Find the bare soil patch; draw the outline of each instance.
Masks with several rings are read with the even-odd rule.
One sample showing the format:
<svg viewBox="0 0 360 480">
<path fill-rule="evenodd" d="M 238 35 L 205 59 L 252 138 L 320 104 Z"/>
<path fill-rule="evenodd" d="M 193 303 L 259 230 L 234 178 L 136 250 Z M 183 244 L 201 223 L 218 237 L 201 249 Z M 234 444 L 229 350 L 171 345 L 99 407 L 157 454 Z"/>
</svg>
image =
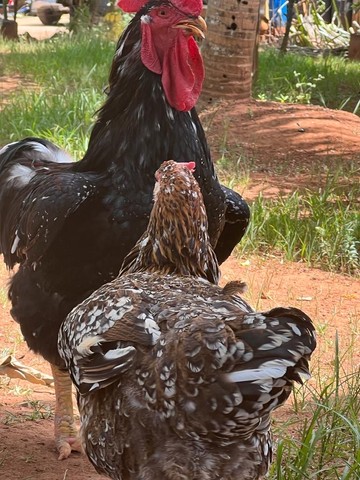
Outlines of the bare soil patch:
<svg viewBox="0 0 360 480">
<path fill-rule="evenodd" d="M 269 196 L 290 192 L 299 187 L 316 188 L 323 183 L 327 171 L 340 164 L 349 166 L 349 172 L 359 167 L 360 153 L 360 118 L 351 114 L 309 106 L 254 102 L 223 105 L 206 113 L 203 118 L 215 158 L 219 158 L 224 151 L 232 157 L 237 154 L 247 163 L 250 179 L 243 192 L 246 199 L 253 199 L 260 191 Z M 259 309 L 291 305 L 302 309 L 313 318 L 318 328 L 319 345 L 313 363 L 314 376 L 330 374 L 333 369 L 334 340 L 338 331 L 345 366 L 351 371 L 360 365 L 359 335 L 360 331 L 360 280 L 309 268 L 300 263 L 285 263 L 277 258 L 262 258 L 238 259 L 232 257 L 223 265 L 223 282 L 235 279 L 244 279 L 249 287 L 245 297 Z M 84 456 L 75 454 L 65 461 L 58 462 L 53 439 L 53 425 L 54 393 L 53 388 L 0 376 L 0 479 L 5 480 L 92 480 L 100 478 Z M 21 338 L 18 327 L 11 319 L 5 293 L 9 275 L 4 268 L 0 268 L 0 351 L 11 352 L 23 363 L 50 374 L 47 364 L 28 350 Z M 279 420 L 292 413 L 288 405 L 276 415 Z M 354 175 L 344 181 L 357 181 Z"/>
<path fill-rule="evenodd" d="M 289 193 L 297 188 L 317 188 L 325 183 L 329 171 L 335 171 L 340 168 L 349 171 L 350 182 L 359 181 L 360 153 L 360 117 L 348 112 L 328 109 L 313 105 L 283 104 L 272 102 L 251 101 L 221 104 L 202 112 L 201 117 L 209 139 L 214 159 L 224 157 L 238 162 L 240 171 L 243 168 L 250 177 L 250 181 L 243 192 L 247 199 L 253 199 L 260 191 L 266 196 L 274 196 L 280 193 Z"/>
<path fill-rule="evenodd" d="M 17 75 L 12 76 L 14 77 L 4 76 L 0 77 L 0 85 L 1 93 L 5 95 L 11 93 L 11 92 L 19 87 L 21 83 L 21 77 Z"/>
<path fill-rule="evenodd" d="M 1 94 L 0 107 L 0 112 L 2 108 L 8 101 L 8 96 L 14 91 L 19 88 L 19 87 L 21 83 L 21 77 L 16 75 L 12 76 L 14 77 L 4 76 L 0 76 L 0 90 Z"/>
<path fill-rule="evenodd" d="M 9 97 L 13 94 L 20 91 L 20 90 L 25 88 L 34 90 L 38 87 L 36 84 L 25 79 L 19 75 L 7 76 L 0 76 L 0 112 L 4 106 L 9 102 Z"/>
</svg>

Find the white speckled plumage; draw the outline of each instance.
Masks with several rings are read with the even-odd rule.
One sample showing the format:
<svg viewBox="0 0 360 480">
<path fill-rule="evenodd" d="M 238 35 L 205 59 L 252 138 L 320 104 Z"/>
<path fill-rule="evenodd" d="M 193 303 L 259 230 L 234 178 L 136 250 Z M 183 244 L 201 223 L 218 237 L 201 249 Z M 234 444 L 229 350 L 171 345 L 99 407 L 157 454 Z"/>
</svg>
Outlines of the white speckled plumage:
<svg viewBox="0 0 360 480">
<path fill-rule="evenodd" d="M 308 361 L 315 346 L 314 329 L 310 319 L 302 312 L 294 308 L 277 308 L 267 312 L 255 312 L 236 292 L 245 290 L 243 282 L 231 282 L 223 288 L 217 285 L 218 268 L 207 234 L 207 221 L 198 185 L 189 170 L 173 162 L 165 162 L 158 172 L 154 206 L 147 230 L 125 261 L 121 274 L 113 281 L 103 286 L 72 311 L 63 325 L 59 337 L 59 348 L 80 394 L 78 400 L 81 419 L 81 434 L 86 452 L 98 471 L 116 480 L 253 480 L 265 475 L 272 457 L 270 423 L 270 413 L 288 398 L 293 383 L 308 375 Z"/>
</svg>

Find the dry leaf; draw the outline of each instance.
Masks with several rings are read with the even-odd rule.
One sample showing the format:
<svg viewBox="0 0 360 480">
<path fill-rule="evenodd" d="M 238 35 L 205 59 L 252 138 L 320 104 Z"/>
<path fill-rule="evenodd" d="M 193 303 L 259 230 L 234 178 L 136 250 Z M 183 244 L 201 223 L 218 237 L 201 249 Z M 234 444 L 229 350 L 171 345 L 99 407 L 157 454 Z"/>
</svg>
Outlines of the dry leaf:
<svg viewBox="0 0 360 480">
<path fill-rule="evenodd" d="M 9 355 L 0 359 L 0 375 L 6 375 L 11 378 L 17 378 L 28 381 L 32 383 L 44 385 L 53 387 L 54 381 L 52 377 L 37 370 L 31 367 L 24 365 L 20 362 L 12 355 Z"/>
</svg>

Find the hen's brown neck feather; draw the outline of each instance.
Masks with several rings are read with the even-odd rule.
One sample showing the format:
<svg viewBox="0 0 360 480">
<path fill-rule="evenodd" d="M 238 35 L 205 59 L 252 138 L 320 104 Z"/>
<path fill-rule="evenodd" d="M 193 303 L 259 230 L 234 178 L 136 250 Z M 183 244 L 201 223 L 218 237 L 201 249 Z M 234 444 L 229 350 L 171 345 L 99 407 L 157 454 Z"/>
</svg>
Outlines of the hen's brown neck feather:
<svg viewBox="0 0 360 480">
<path fill-rule="evenodd" d="M 200 188 L 194 177 L 187 167 L 172 161 L 168 161 L 161 166 L 157 173 L 158 182 L 154 192 L 154 205 L 151 213 L 147 230 L 124 261 L 122 273 L 144 271 L 195 277 L 207 279 L 213 283 L 218 283 L 220 273 L 216 257 L 209 240 L 207 216 Z"/>
</svg>

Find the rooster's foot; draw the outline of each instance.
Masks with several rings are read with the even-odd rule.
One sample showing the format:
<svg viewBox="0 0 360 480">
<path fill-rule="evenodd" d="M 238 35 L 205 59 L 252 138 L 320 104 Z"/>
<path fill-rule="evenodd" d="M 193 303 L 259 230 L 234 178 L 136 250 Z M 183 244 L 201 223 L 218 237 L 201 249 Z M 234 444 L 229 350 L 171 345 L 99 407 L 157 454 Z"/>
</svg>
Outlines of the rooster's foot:
<svg viewBox="0 0 360 480">
<path fill-rule="evenodd" d="M 59 455 L 58 459 L 63 460 L 69 457 L 72 452 L 74 451 L 82 453 L 83 451 L 80 440 L 78 437 L 63 437 L 59 436 L 56 440 L 56 444 Z"/>
<path fill-rule="evenodd" d="M 68 373 L 51 364 L 54 381 L 56 401 L 55 412 L 55 440 L 57 449 L 59 453 L 59 461 L 69 457 L 72 451 L 82 452 L 81 444 L 75 424 L 73 413 L 72 388 L 71 380 Z"/>
</svg>

